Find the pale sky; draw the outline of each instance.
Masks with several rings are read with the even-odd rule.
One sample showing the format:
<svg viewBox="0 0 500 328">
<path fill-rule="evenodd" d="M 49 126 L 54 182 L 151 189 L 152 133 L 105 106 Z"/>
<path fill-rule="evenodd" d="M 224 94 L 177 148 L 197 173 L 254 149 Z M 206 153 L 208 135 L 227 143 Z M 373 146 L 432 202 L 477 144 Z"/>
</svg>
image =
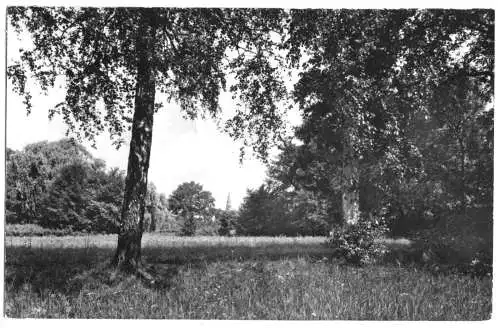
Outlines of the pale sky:
<svg viewBox="0 0 500 328">
<path fill-rule="evenodd" d="M 155 184 L 158 191 L 169 195 L 180 183 L 194 181 L 202 184 L 205 190 L 211 191 L 216 200 L 216 207 L 224 208 L 228 194 L 230 193 L 233 207 L 238 208 L 248 188 L 257 188 L 266 178 L 266 166 L 251 155 L 247 156 L 242 165 L 239 162 L 239 154 L 240 142 L 235 142 L 227 135 L 218 130 L 214 121 L 198 119 L 194 121 L 184 120 L 177 104 L 165 104 L 154 117 L 153 139 L 149 175 L 149 181 Z M 62 88 L 55 88 L 46 95 L 41 94 L 36 86 L 32 87 L 32 99 L 33 109 L 28 117 L 21 97 L 12 91 L 11 82 L 7 81 L 7 113 L 6 143 L 7 147 L 18 150 L 31 143 L 44 140 L 55 141 L 65 137 L 66 128 L 64 122 L 57 115 L 51 122 L 48 118 L 48 109 L 63 100 L 66 91 Z M 105 133 L 97 138 L 96 149 L 92 148 L 87 140 L 83 143 L 93 155 L 106 161 L 107 167 L 118 167 L 126 171 L 129 146 L 128 141 L 117 151 L 112 144 L 109 134 Z M 17 40 L 9 34 L 7 47 L 9 60 L 15 58 L 17 49 L 22 46 L 26 47 L 26 42 Z M 220 103 L 224 113 L 234 108 L 230 93 L 221 95 Z M 300 115 L 295 111 L 290 114 L 290 120 L 296 124 L 300 122 Z"/>
</svg>

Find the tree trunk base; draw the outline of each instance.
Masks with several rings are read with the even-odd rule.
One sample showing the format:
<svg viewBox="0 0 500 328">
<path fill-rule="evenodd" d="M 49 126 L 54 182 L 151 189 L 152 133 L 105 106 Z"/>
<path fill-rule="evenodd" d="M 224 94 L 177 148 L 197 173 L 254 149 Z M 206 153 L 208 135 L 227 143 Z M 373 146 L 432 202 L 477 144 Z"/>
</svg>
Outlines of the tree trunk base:
<svg viewBox="0 0 500 328">
<path fill-rule="evenodd" d="M 111 279 L 115 281 L 120 273 L 125 273 L 136 276 L 149 285 L 154 285 L 157 280 L 154 274 L 150 273 L 141 260 L 141 245 L 142 233 L 135 231 L 129 231 L 131 232 L 121 233 L 118 237 L 118 246 L 114 257 L 111 263 L 111 265 L 114 269 Z"/>
<path fill-rule="evenodd" d="M 147 268 L 144 264 L 140 263 L 136 264 L 134 267 L 129 264 L 121 263 L 117 264 L 114 260 L 111 264 L 112 272 L 110 278 L 111 282 L 115 282 L 125 275 L 128 276 L 135 276 L 150 287 L 155 286 L 156 282 L 160 280 L 151 269 Z"/>
</svg>

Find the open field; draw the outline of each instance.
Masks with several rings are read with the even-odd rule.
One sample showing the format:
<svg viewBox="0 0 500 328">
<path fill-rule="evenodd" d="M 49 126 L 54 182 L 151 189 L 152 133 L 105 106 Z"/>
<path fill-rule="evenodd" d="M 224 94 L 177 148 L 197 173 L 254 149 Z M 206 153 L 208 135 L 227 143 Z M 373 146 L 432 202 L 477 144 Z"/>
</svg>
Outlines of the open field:
<svg viewBox="0 0 500 328">
<path fill-rule="evenodd" d="M 293 319 L 310 320 L 320 319 L 335 320 L 486 320 L 491 316 L 491 277 L 475 278 L 467 276 L 438 274 L 420 269 L 383 265 L 360 268 L 341 264 L 331 257 L 331 250 L 323 245 L 324 238 L 216 237 L 176 237 L 157 234 L 146 234 L 143 239 L 143 256 L 161 278 L 155 287 L 146 286 L 136 278 L 127 277 L 111 280 L 106 266 L 114 251 L 117 236 L 29 237 L 6 237 L 5 294 L 5 309 L 7 317 L 80 318 L 151 318 L 186 319 Z"/>
</svg>

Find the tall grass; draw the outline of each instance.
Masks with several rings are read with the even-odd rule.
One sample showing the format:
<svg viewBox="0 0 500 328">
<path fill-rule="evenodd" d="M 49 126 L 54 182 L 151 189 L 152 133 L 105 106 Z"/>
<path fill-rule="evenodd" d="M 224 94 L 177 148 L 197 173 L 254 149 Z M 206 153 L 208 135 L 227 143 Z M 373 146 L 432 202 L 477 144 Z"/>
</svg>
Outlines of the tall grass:
<svg viewBox="0 0 500 328">
<path fill-rule="evenodd" d="M 143 239 L 144 259 L 153 266 L 160 280 L 155 287 L 148 287 L 133 277 L 111 280 L 106 265 L 113 253 L 117 236 L 6 238 L 5 305 L 6 315 L 10 317 L 76 318 L 153 318 L 186 319 L 264 319 L 313 320 L 317 319 L 400 320 L 484 320 L 491 316 L 491 277 L 475 278 L 467 276 L 437 274 L 427 271 L 394 266 L 372 266 L 363 268 L 341 265 L 331 258 L 331 250 L 323 245 L 324 238 L 216 237 L 180 237 L 146 234 Z"/>
<path fill-rule="evenodd" d="M 203 246 L 246 246 L 250 247 L 276 245 L 284 245 L 288 247 L 295 245 L 309 246 L 322 244 L 326 238 L 318 237 L 240 237 L 206 236 L 183 237 L 159 233 L 145 233 L 142 239 L 142 244 L 144 248 L 153 247 L 168 247 L 179 248 Z M 86 246 L 85 243 L 90 241 L 91 245 L 104 248 L 112 248 L 116 247 L 117 235 L 82 235 L 80 236 L 63 236 L 55 238 L 51 238 L 36 236 L 17 238 L 19 237 L 9 237 L 7 239 L 12 246 L 16 246 L 23 245 L 27 240 L 31 240 L 32 247 L 49 247 L 53 248 L 64 247 L 79 247 Z"/>
</svg>

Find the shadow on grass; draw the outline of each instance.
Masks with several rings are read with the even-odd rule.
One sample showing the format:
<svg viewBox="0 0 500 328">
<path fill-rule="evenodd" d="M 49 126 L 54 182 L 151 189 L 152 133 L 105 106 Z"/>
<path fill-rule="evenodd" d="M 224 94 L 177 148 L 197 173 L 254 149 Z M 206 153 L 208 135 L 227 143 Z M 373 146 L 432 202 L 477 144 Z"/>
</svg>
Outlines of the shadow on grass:
<svg viewBox="0 0 500 328">
<path fill-rule="evenodd" d="M 75 278 L 98 267 L 102 267 L 104 259 L 108 260 L 112 253 L 109 251 L 96 248 L 79 248 L 47 249 L 24 247 L 6 247 L 5 252 L 5 291 L 17 291 L 20 289 L 30 289 L 38 293 L 46 292 L 62 292 L 66 293 L 77 292 L 77 288 L 78 283 L 74 284 L 73 282 Z"/>
<path fill-rule="evenodd" d="M 21 289 L 29 289 L 39 294 L 59 292 L 68 295 L 76 295 L 84 288 L 98 288 L 103 285 L 114 286 L 130 276 L 116 274 L 109 264 L 114 252 L 113 248 L 99 247 L 86 247 L 42 248 L 19 246 L 7 246 L 5 254 L 5 291 L 17 292 Z M 165 247 L 147 246 L 143 248 L 143 259 L 148 271 L 158 278 L 154 285 L 148 287 L 158 289 L 167 289 L 171 287 L 171 283 L 182 268 L 186 266 L 204 269 L 209 264 L 215 262 L 271 261 L 301 257 L 311 261 L 327 258 L 331 258 L 332 250 L 321 244 L 286 245 L 269 243 L 265 245 L 253 246 L 234 246 L 224 245 L 202 246 Z"/>
</svg>

